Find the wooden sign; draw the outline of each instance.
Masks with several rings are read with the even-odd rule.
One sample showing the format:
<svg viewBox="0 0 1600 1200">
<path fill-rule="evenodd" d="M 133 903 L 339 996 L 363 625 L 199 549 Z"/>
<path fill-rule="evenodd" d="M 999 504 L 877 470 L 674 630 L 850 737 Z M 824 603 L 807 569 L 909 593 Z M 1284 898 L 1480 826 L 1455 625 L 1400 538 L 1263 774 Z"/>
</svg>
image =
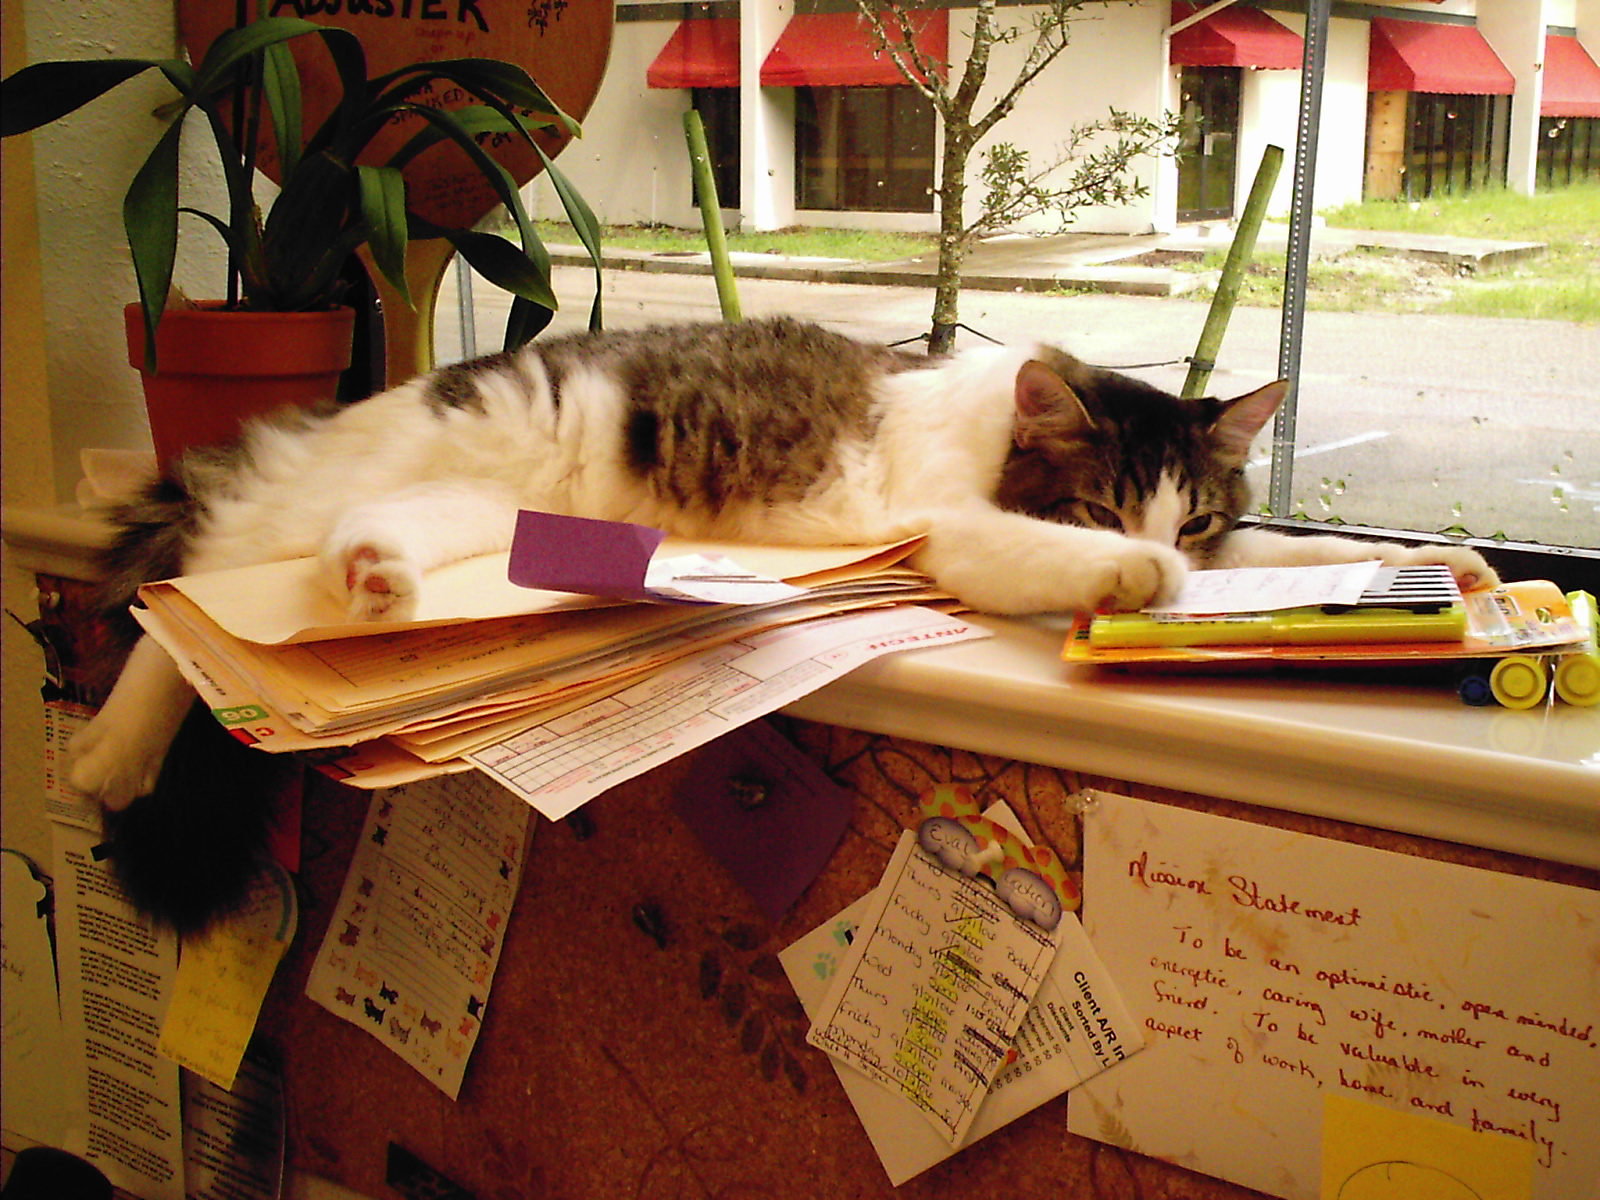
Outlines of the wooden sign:
<svg viewBox="0 0 1600 1200">
<path fill-rule="evenodd" d="M 591 106 L 605 72 L 614 24 L 613 0 L 273 0 L 264 15 L 297 17 L 350 30 L 361 38 L 373 77 L 413 63 L 468 57 L 494 58 L 520 65 L 567 114 L 580 122 Z M 457 146 L 446 143 L 427 150 L 405 169 L 410 207 L 421 216 L 444 226 L 467 227 L 489 212 L 498 201 L 492 189 Z M 301 71 L 306 131 L 317 128 L 331 110 L 340 90 L 332 63 L 319 37 L 304 37 L 289 42 Z M 195 60 L 237 20 L 235 0 L 179 0 L 177 7 L 181 40 Z M 523 185 L 541 169 L 537 156 L 519 137 L 502 133 L 485 142 L 486 149 Z M 366 161 L 382 162 L 422 128 L 423 118 L 400 119 L 372 142 Z M 471 102 L 471 97 L 442 83 L 415 97 L 419 103 L 455 109 Z M 554 156 L 570 138 L 551 129 L 537 135 L 544 150 Z M 276 158 L 268 135 L 260 165 L 265 174 L 276 179 Z"/>
</svg>

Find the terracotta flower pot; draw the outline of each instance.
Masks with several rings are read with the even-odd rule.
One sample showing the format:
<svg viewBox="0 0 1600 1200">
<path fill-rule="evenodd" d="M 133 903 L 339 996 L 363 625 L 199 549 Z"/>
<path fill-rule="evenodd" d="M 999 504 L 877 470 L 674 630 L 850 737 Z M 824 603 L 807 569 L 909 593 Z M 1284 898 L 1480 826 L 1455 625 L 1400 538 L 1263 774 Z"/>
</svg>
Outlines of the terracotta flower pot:
<svg viewBox="0 0 1600 1200">
<path fill-rule="evenodd" d="M 145 372 L 143 315 L 137 302 L 124 307 L 129 363 L 141 372 L 152 437 L 161 471 L 185 448 L 229 442 L 245 419 L 290 404 L 309 404 L 334 397 L 340 374 L 350 365 L 355 312 L 347 306 L 324 312 L 248 312 L 225 310 L 221 302 L 202 302 L 197 308 L 167 309 L 157 330 L 157 373 Z"/>
</svg>

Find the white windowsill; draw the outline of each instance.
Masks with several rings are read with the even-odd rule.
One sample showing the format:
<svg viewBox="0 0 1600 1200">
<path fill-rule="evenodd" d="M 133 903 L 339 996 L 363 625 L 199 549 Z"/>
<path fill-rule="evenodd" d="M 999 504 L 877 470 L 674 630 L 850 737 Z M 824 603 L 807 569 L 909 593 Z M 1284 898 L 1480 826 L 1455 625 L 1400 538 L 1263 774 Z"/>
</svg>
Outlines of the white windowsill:
<svg viewBox="0 0 1600 1200">
<path fill-rule="evenodd" d="M 1062 635 L 1057 622 L 982 619 L 997 635 L 981 642 L 894 655 L 875 661 L 785 710 L 799 717 L 1130 781 L 1184 790 L 1600 869 L 1600 710 L 1560 705 L 1525 712 L 1467 707 L 1443 684 L 1354 682 L 1341 675 L 1283 677 L 1113 674 L 1066 666 L 1058 658 Z M 74 509 L 6 509 L 3 534 L 20 569 L 90 578 L 93 548 L 104 539 L 104 526 Z"/>
</svg>

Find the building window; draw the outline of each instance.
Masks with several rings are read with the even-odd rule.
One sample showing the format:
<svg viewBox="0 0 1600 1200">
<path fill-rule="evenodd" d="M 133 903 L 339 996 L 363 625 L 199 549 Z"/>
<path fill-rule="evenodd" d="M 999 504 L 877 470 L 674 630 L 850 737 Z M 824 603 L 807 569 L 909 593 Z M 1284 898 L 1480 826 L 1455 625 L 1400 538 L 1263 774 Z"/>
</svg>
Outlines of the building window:
<svg viewBox="0 0 1600 1200">
<path fill-rule="evenodd" d="M 1500 96 L 1430 93 L 1408 93 L 1407 112 L 1408 136 L 1404 167 L 1404 197 L 1413 201 L 1434 195 L 1466 192 L 1504 182 L 1505 100 Z"/>
<path fill-rule="evenodd" d="M 1541 117 L 1537 160 L 1537 177 L 1540 184 L 1547 187 L 1573 183 L 1588 178 L 1600 177 L 1600 117 Z"/>
<path fill-rule="evenodd" d="M 692 89 L 692 107 L 700 115 L 706 137 L 720 207 L 727 209 L 740 208 L 740 92 L 738 88 L 709 88 L 697 87 Z M 698 206 L 698 196 L 693 199 Z"/>
<path fill-rule="evenodd" d="M 935 116 L 931 103 L 910 87 L 796 87 L 796 172 L 797 206 L 803 210 L 929 212 L 933 211 Z"/>
</svg>

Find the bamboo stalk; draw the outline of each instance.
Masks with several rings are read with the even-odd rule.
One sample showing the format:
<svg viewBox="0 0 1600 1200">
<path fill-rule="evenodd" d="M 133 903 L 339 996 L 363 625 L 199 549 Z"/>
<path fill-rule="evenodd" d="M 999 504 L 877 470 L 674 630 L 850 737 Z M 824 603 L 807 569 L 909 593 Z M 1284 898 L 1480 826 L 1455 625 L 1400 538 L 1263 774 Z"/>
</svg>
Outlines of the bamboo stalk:
<svg viewBox="0 0 1600 1200">
<path fill-rule="evenodd" d="M 716 186 L 702 120 L 697 111 L 690 109 L 684 113 L 683 122 L 691 160 L 695 189 L 714 273 L 721 312 L 724 320 L 732 322 L 742 320 L 742 312 L 726 243 Z"/>
<path fill-rule="evenodd" d="M 1204 394 L 1245 274 L 1253 258 L 1255 245 L 1270 197 L 1282 164 L 1284 152 L 1280 146 L 1267 145 L 1237 228 L 1186 378 L 1180 394 L 1184 398 L 1198 398 Z"/>
</svg>

